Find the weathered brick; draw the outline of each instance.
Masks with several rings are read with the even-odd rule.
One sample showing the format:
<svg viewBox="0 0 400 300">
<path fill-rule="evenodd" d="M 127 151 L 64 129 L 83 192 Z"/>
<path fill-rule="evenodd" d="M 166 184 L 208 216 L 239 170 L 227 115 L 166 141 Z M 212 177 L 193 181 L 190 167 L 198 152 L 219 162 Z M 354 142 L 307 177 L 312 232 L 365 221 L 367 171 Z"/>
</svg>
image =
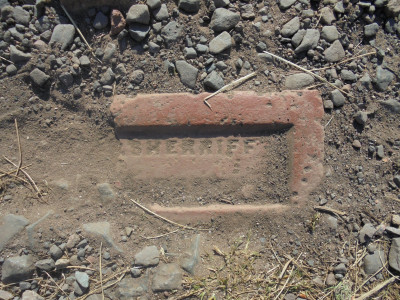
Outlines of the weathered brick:
<svg viewBox="0 0 400 300">
<path fill-rule="evenodd" d="M 178 132 L 185 132 L 194 128 L 225 128 L 234 127 L 239 124 L 247 128 L 262 126 L 266 128 L 291 128 L 288 130 L 290 161 L 290 190 L 292 194 L 291 200 L 293 204 L 302 203 L 307 200 L 309 194 L 319 183 L 323 175 L 324 135 L 324 129 L 320 122 L 323 115 L 322 101 L 317 91 L 303 90 L 305 91 L 287 91 L 280 93 L 259 94 L 240 91 L 227 94 L 219 94 L 208 100 L 212 106 L 212 111 L 204 104 L 203 99 L 209 94 L 205 93 L 196 95 L 186 93 L 174 94 L 140 94 L 132 98 L 121 95 L 115 96 L 110 109 L 114 117 L 115 129 L 118 137 L 123 138 L 127 135 L 144 134 L 142 133 L 156 134 L 165 129 L 172 129 Z M 154 207 L 159 212 L 174 215 L 173 209 L 190 214 L 195 214 L 195 208 L 170 208 Z M 236 205 L 225 209 L 228 212 L 240 211 L 247 212 L 253 212 L 257 206 L 245 205 Z M 209 213 L 221 214 L 224 206 L 209 206 Z M 245 145 L 238 145 L 234 148 L 245 153 Z M 204 215 L 206 208 L 198 208 L 198 213 Z M 283 209 L 275 205 L 274 209 Z M 266 211 L 271 209 L 266 206 Z M 253 147 L 256 151 L 258 147 Z"/>
</svg>

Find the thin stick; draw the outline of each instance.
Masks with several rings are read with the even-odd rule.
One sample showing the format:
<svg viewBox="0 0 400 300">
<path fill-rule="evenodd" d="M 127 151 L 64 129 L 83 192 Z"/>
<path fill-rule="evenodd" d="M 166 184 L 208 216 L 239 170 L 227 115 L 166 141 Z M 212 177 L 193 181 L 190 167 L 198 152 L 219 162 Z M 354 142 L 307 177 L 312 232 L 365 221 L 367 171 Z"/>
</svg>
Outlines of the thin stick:
<svg viewBox="0 0 400 300">
<path fill-rule="evenodd" d="M 332 116 L 325 126 L 323 127 L 325 128 L 329 125 L 334 117 L 334 115 L 332 115 Z"/>
<path fill-rule="evenodd" d="M 288 260 L 284 266 L 278 278 L 279 278 L 280 281 L 283 277 L 286 271 L 286 270 L 292 261 L 294 259 L 292 258 Z"/>
<path fill-rule="evenodd" d="M 39 197 L 43 196 L 41 194 L 41 193 L 36 184 L 30 176 L 26 171 L 21 169 L 21 172 L 26 176 L 33 187 L 36 191 Z M 17 165 L 7 158 L 8 157 L 3 156 L 5 160 L 16 167 L 18 167 Z"/>
<path fill-rule="evenodd" d="M 379 269 L 373 274 L 358 287 L 357 288 L 354 293 L 355 294 L 359 291 L 360 291 L 363 286 L 367 283 L 368 283 L 369 280 L 382 271 L 385 267 L 385 266 L 383 266 Z M 386 265 L 386 263 L 384 264 Z"/>
<path fill-rule="evenodd" d="M 338 87 L 337 87 L 328 81 L 324 78 L 306 69 L 283 58 L 271 53 L 267 51 L 264 51 L 264 53 L 268 54 L 279 60 L 284 62 L 307 73 L 320 80 L 331 86 L 332 88 L 340 90 L 340 91 L 348 96 L 352 97 L 351 95 L 346 92 L 342 89 Z"/>
<path fill-rule="evenodd" d="M 43 271 L 50 279 L 62 293 L 68 297 L 68 294 L 63 290 L 62 289 L 57 283 L 50 275 L 49 273 L 43 270 Z"/>
<path fill-rule="evenodd" d="M 0 170 L 0 172 L 4 173 L 0 175 L 0 178 L 7 176 L 12 175 L 12 173 L 16 172 L 14 171 L 6 171 Z M 33 165 L 31 164 L 24 166 L 19 169 L 25 169 Z"/>
<path fill-rule="evenodd" d="M 0 55 L 0 59 L 1 59 L 11 64 L 13 64 L 13 62 L 1 56 Z"/>
<path fill-rule="evenodd" d="M 375 52 L 377 51 L 373 51 L 373 52 L 366 53 L 364 54 L 358 55 L 354 57 L 349 58 L 337 63 L 330 66 L 325 67 L 316 69 L 309 70 L 312 71 L 318 71 L 327 69 L 332 68 L 336 66 L 347 62 L 352 61 L 365 56 L 369 56 L 377 53 Z"/>
<path fill-rule="evenodd" d="M 18 127 L 17 119 L 15 119 L 15 125 L 17 138 L 19 153 L 20 160 L 19 161 L 18 167 L 16 171 L 16 174 L 14 175 L 18 176 L 18 174 L 21 168 L 22 164 L 22 154 L 20 138 Z"/>
<path fill-rule="evenodd" d="M 274 299 L 274 300 L 278 299 L 281 294 L 286 287 L 286 286 L 288 283 L 290 279 L 295 266 L 292 266 L 292 267 L 287 279 L 282 288 L 278 294 Z"/>
<path fill-rule="evenodd" d="M 224 86 L 215 92 L 211 94 L 204 99 L 204 103 L 211 109 L 211 105 L 209 104 L 207 100 L 218 94 L 231 88 L 234 88 L 246 81 L 256 76 L 257 74 L 257 72 L 253 72 L 230 83 Z"/>
<path fill-rule="evenodd" d="M 179 227 L 181 228 L 193 230 L 198 230 L 198 229 L 188 226 L 177 223 L 161 216 L 152 211 L 135 201 L 136 200 L 130 199 L 132 202 L 145 211 L 150 214 L 166 222 Z"/>
<path fill-rule="evenodd" d="M 140 236 L 143 238 L 148 240 L 161 238 L 162 237 L 175 233 L 179 231 L 179 229 L 176 229 L 176 230 L 163 234 L 156 236 L 152 237 L 148 237 Z"/>
<path fill-rule="evenodd" d="M 88 48 L 91 53 L 96 60 L 101 63 L 101 62 L 95 55 L 92 47 L 90 46 L 80 30 L 75 22 L 62 3 L 60 1 L 60 4 L 61 8 L 62 8 L 69 19 L 79 34 L 84 41 Z"/>
<path fill-rule="evenodd" d="M 385 281 L 379 284 L 372 289 L 368 292 L 355 299 L 356 300 L 363 300 L 368 299 L 377 293 L 382 289 L 388 285 L 392 283 L 398 279 L 399 277 L 395 276 L 397 277 L 392 277 Z"/>
<path fill-rule="evenodd" d="M 93 271 L 97 271 L 97 270 L 92 268 L 80 266 L 68 266 L 65 268 L 70 269 L 80 269 Z"/>
<path fill-rule="evenodd" d="M 103 287 L 102 272 L 102 242 L 100 243 L 99 258 L 99 267 L 100 281 L 102 297 L 102 300 L 104 300 L 104 291 Z"/>
<path fill-rule="evenodd" d="M 111 287 L 121 281 L 126 274 L 127 272 L 126 270 L 118 279 L 111 283 L 105 286 L 104 285 L 104 289 L 109 289 L 107 288 Z M 79 298 L 76 299 L 80 300 L 84 300 L 91 295 L 92 295 L 100 291 L 101 288 L 97 288 L 91 291 L 87 294 Z"/>
<path fill-rule="evenodd" d="M 328 207 L 322 206 L 317 206 L 313 208 L 318 211 L 332 213 L 338 216 L 345 216 L 346 214 L 347 213 L 337 210 Z"/>
<path fill-rule="evenodd" d="M 16 171 L 11 171 L 13 172 L 8 173 L 5 175 L 0 176 L 0 178 L 6 176 L 6 175 L 11 176 L 25 183 L 26 184 L 30 185 L 30 183 L 24 179 L 19 176 L 18 176 L 14 174 L 12 174 Z M 1 172 L 5 173 L 2 171 L 1 171 Z"/>
</svg>

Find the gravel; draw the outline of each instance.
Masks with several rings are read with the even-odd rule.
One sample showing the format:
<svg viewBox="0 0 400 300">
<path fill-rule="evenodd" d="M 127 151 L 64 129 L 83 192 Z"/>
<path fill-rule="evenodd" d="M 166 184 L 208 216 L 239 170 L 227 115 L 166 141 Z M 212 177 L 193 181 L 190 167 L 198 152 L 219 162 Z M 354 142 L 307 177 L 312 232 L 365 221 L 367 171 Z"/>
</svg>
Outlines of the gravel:
<svg viewBox="0 0 400 300">
<path fill-rule="evenodd" d="M 34 257 L 31 255 L 22 255 L 24 256 L 19 256 L 7 258 L 2 265 L 2 274 L 1 281 L 6 284 L 15 282 L 24 281 L 22 280 L 30 279 L 33 274 L 35 269 L 34 262 Z"/>
<path fill-rule="evenodd" d="M 331 100 L 333 103 L 334 107 L 339 107 L 343 106 L 345 102 L 345 98 L 343 94 L 337 89 L 331 92 Z"/>
<path fill-rule="evenodd" d="M 98 12 L 93 22 L 93 27 L 98 30 L 99 30 L 103 29 L 107 27 L 109 20 L 108 22 L 108 17 L 103 14 L 102 12 Z"/>
<path fill-rule="evenodd" d="M 283 26 L 281 31 L 281 35 L 284 37 L 292 37 L 300 28 L 300 19 L 299 17 L 295 17 L 292 19 Z"/>
<path fill-rule="evenodd" d="M 148 6 L 144 4 L 137 4 L 131 6 L 126 16 L 126 22 L 129 23 L 138 23 L 148 25 L 150 21 L 150 14 L 148 8 Z"/>
<path fill-rule="evenodd" d="M 179 2 L 178 7 L 183 10 L 189 13 L 196 13 L 199 11 L 200 7 L 200 0 L 179 0 Z"/>
<path fill-rule="evenodd" d="M 333 42 L 331 46 L 327 48 L 324 52 L 324 59 L 329 62 L 337 62 L 342 60 L 345 56 L 345 52 L 342 45 L 339 40 L 337 40 Z"/>
<path fill-rule="evenodd" d="M 294 90 L 301 89 L 314 83 L 314 77 L 309 74 L 305 73 L 299 73 L 291 75 L 290 75 L 285 78 L 285 87 L 288 89 L 292 89 Z"/>
<path fill-rule="evenodd" d="M 156 246 L 148 246 L 144 248 L 134 256 L 134 265 L 139 266 L 145 267 L 149 267 L 158 265 L 159 261 L 159 255 L 160 257 L 159 251 Z"/>
<path fill-rule="evenodd" d="M 75 32 L 75 28 L 73 25 L 69 24 L 60 24 L 56 26 L 55 25 L 50 41 L 50 45 L 60 45 L 62 50 L 66 50 L 68 46 L 70 46 L 72 43 L 74 39 Z"/>
<path fill-rule="evenodd" d="M 321 38 L 327 41 L 328 42 L 332 42 L 338 39 L 339 37 L 339 33 L 336 27 L 336 26 L 331 25 L 333 26 L 324 26 L 321 31 Z"/>
<path fill-rule="evenodd" d="M 204 80 L 204 86 L 212 90 L 217 90 L 221 88 L 225 85 L 223 80 L 221 76 L 216 71 L 212 71 Z"/>
<path fill-rule="evenodd" d="M 295 52 L 296 54 L 316 48 L 319 40 L 320 36 L 319 30 L 315 29 L 307 29 L 303 38 L 300 44 L 295 50 Z"/>
</svg>

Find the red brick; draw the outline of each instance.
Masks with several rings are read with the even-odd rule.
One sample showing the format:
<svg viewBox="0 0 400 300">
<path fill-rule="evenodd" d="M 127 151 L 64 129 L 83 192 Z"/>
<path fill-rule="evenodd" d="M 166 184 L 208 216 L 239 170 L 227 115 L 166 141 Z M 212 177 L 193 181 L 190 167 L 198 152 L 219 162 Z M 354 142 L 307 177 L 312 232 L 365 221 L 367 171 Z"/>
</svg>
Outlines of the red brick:
<svg viewBox="0 0 400 300">
<path fill-rule="evenodd" d="M 287 91 L 279 93 L 259 94 L 252 92 L 235 92 L 228 94 L 219 94 L 208 100 L 212 106 L 212 111 L 202 102 L 208 93 L 196 95 L 186 93 L 176 94 L 140 94 L 133 98 L 129 98 L 123 95 L 115 96 L 110 109 L 113 115 L 117 134 L 131 133 L 148 129 L 174 126 L 179 126 L 177 130 L 193 126 L 210 125 L 215 126 L 239 124 L 247 125 L 286 126 L 291 126 L 289 147 L 290 155 L 290 189 L 292 193 L 291 200 L 293 204 L 302 203 L 308 199 L 309 194 L 319 183 L 323 175 L 324 135 L 324 129 L 320 122 L 323 115 L 322 101 L 317 91 L 303 90 L 305 91 Z M 237 211 L 251 211 L 247 205 L 242 208 L 235 206 Z M 220 215 L 221 211 L 213 206 L 209 209 Z M 171 213 L 171 208 L 165 208 L 165 212 Z M 204 213 L 204 208 L 199 208 L 199 213 Z M 162 207 L 157 209 L 159 213 L 163 211 Z M 182 207 L 175 210 L 182 211 Z M 231 212 L 232 207 L 226 210 Z M 192 207 L 189 213 L 193 213 Z"/>
</svg>

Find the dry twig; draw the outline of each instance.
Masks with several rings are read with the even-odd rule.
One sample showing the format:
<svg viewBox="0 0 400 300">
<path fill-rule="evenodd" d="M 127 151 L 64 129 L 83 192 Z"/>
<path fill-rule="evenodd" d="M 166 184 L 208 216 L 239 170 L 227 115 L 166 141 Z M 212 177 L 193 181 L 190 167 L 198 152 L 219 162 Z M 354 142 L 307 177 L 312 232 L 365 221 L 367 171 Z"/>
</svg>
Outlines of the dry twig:
<svg viewBox="0 0 400 300">
<path fill-rule="evenodd" d="M 10 171 L 6 171 L 0 170 L 1 173 L 4 173 L 0 175 L 0 178 L 7 176 L 9 176 L 14 175 L 12 174 L 16 172 L 14 170 Z M 29 165 L 24 166 L 19 169 L 25 169 L 31 166 L 33 164 L 29 164 Z"/>
<path fill-rule="evenodd" d="M 281 57 L 271 53 L 267 51 L 264 51 L 264 53 L 268 54 L 279 60 L 284 62 L 307 73 L 321 81 L 331 86 L 332 88 L 340 90 L 343 93 L 350 97 L 351 97 L 351 95 L 340 88 L 331 83 L 324 78 L 300 66 L 285 59 Z"/>
<path fill-rule="evenodd" d="M 71 22 L 83 40 L 91 53 L 96 60 L 100 63 L 102 62 L 95 56 L 95 55 L 92 47 L 90 46 L 80 30 L 75 22 L 62 3 L 60 1 L 60 5 Z"/>
<path fill-rule="evenodd" d="M 104 300 L 104 290 L 103 286 L 102 271 L 102 242 L 100 243 L 99 258 L 99 270 L 100 282 L 101 288 L 102 300 Z"/>
<path fill-rule="evenodd" d="M 19 158 L 20 158 L 19 162 L 16 172 L 16 174 L 14 175 L 18 176 L 20 170 L 22 165 L 23 160 L 22 153 L 20 138 L 18 127 L 17 119 L 15 119 L 15 125 L 17 138 L 19 153 Z"/>
<path fill-rule="evenodd" d="M 363 300 L 368 299 L 377 293 L 388 285 L 392 283 L 398 279 L 399 277 L 395 276 L 397 277 L 392 277 L 385 281 L 377 285 L 372 289 L 366 293 L 357 298 L 354 299 L 356 300 Z"/>
<path fill-rule="evenodd" d="M 211 109 L 212 109 L 210 104 L 209 104 L 207 100 L 208 100 L 214 96 L 229 89 L 234 88 L 238 86 L 248 80 L 256 76 L 257 74 L 257 72 L 253 72 L 230 83 L 224 86 L 217 91 L 211 94 L 204 99 L 204 103 Z"/>
<path fill-rule="evenodd" d="M 163 234 L 156 236 L 152 237 L 148 237 L 140 236 L 143 238 L 147 240 L 156 239 L 169 235 L 175 233 L 179 231 L 179 229 L 176 229 L 176 230 Z"/>
<path fill-rule="evenodd" d="M 132 199 L 130 199 L 133 203 L 142 209 L 146 212 L 166 222 L 184 229 L 197 230 L 202 230 L 196 228 L 184 225 L 177 223 L 159 215 L 152 211 L 140 204 L 136 201 Z"/>
<path fill-rule="evenodd" d="M 375 52 L 377 51 L 372 51 L 374 52 L 371 52 L 355 56 L 352 57 L 344 60 L 340 62 L 333 64 L 333 65 L 321 68 L 309 70 L 312 71 L 319 71 L 327 69 L 333 68 L 338 65 L 351 61 L 352 61 L 365 56 L 369 56 L 377 53 Z"/>
<path fill-rule="evenodd" d="M 27 178 L 37 193 L 38 196 L 41 197 L 42 197 L 42 195 L 39 189 L 34 181 L 31 177 L 25 170 L 21 169 L 21 171 Z M 18 165 L 17 165 L 7 158 L 8 157 L 3 156 L 4 159 L 11 164 L 18 168 Z"/>
<path fill-rule="evenodd" d="M 317 206 L 313 208 L 318 211 L 319 211 L 333 214 L 337 216 L 341 217 L 346 215 L 346 213 L 338 210 L 323 206 Z"/>
<path fill-rule="evenodd" d="M 1 59 L 11 64 L 12 64 L 14 63 L 9 60 L 1 56 L 0 55 L 0 59 Z"/>
</svg>

